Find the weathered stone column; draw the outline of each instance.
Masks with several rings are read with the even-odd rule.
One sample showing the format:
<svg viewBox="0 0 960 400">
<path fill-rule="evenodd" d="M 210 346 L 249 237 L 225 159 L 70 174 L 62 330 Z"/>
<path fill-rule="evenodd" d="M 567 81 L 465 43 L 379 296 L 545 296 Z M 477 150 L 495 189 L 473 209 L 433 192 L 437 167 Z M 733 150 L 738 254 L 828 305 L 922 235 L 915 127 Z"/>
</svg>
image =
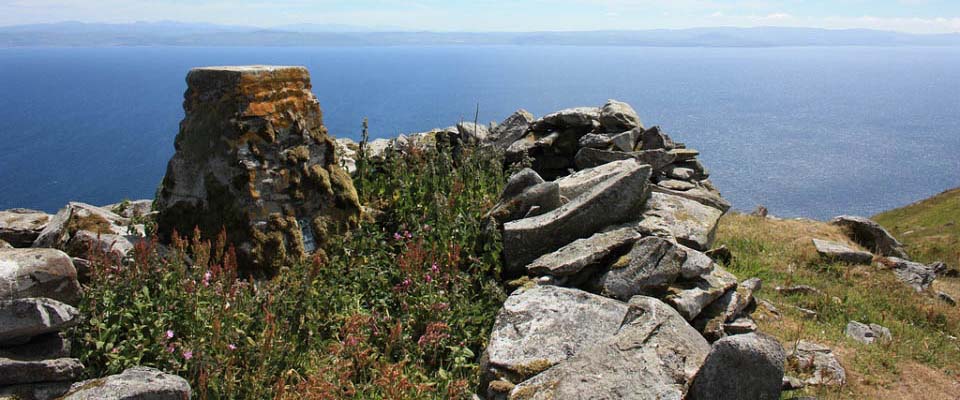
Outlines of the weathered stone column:
<svg viewBox="0 0 960 400">
<path fill-rule="evenodd" d="M 182 235 L 190 234 L 196 226 L 208 237 L 214 237 L 222 228 L 226 230 L 229 241 L 236 246 L 241 267 L 256 274 L 269 274 L 283 264 L 300 260 L 331 234 L 358 224 L 360 208 L 358 198 L 350 177 L 336 163 L 333 142 L 322 122 L 322 113 L 318 101 L 311 91 L 309 72 L 303 67 L 257 66 L 196 68 L 188 74 L 184 105 L 185 115 L 175 142 L 176 153 L 170 161 L 158 197 L 158 232 L 167 240 L 175 229 Z"/>
</svg>

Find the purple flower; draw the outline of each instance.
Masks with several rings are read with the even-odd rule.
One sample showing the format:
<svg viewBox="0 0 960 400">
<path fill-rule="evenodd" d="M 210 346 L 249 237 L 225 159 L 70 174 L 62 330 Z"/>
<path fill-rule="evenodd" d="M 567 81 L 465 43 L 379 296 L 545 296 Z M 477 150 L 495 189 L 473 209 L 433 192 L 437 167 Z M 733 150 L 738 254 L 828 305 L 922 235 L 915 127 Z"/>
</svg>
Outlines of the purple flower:
<svg viewBox="0 0 960 400">
<path fill-rule="evenodd" d="M 433 279 L 432 278 L 430 274 L 426 274 L 425 277 L 425 281 L 428 283 L 432 282 Z"/>
<path fill-rule="evenodd" d="M 403 239 L 402 235 L 399 232 L 395 233 L 394 232 L 393 238 L 398 241 Z"/>
<path fill-rule="evenodd" d="M 236 350 L 237 347 L 233 344 L 228 344 L 227 346 L 229 350 L 234 351 L 232 350 Z"/>
<path fill-rule="evenodd" d="M 433 263 L 431 267 L 431 271 L 434 273 L 438 273 L 439 271 L 439 267 L 437 263 Z"/>
<path fill-rule="evenodd" d="M 171 330 L 167 330 L 166 333 L 166 338 L 168 339 L 172 339 L 174 336 L 174 332 Z"/>
<path fill-rule="evenodd" d="M 212 273 L 209 271 L 207 271 L 204 275 L 202 281 L 203 286 L 209 286 L 210 279 L 212 278 Z"/>
<path fill-rule="evenodd" d="M 182 353 L 182 354 L 185 360 L 189 360 L 193 358 L 193 352 L 189 350 L 187 350 Z"/>
<path fill-rule="evenodd" d="M 413 237 L 412 233 L 408 231 L 405 231 L 404 234 L 405 237 L 408 238 L 408 239 Z"/>
</svg>

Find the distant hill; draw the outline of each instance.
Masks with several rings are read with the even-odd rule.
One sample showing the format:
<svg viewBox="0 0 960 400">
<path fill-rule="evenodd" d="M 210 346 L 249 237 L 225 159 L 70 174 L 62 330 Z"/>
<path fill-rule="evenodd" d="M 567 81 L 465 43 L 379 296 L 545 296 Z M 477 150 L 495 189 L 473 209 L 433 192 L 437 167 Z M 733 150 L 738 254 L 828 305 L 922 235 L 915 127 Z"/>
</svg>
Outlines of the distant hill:
<svg viewBox="0 0 960 400">
<path fill-rule="evenodd" d="M 600 31 L 566 32 L 451 32 L 405 31 L 391 27 L 365 27 L 336 24 L 301 24 L 267 28 L 162 21 L 125 24 L 94 24 L 71 22 L 0 27 L 0 47 L 41 46 L 364 46 L 421 45 L 584 45 L 675 47 L 767 47 L 790 46 L 960 46 L 960 34 L 944 34 L 924 35 L 860 29 L 842 30 L 767 27 L 749 28 L 701 28 L 674 30 Z"/>
</svg>

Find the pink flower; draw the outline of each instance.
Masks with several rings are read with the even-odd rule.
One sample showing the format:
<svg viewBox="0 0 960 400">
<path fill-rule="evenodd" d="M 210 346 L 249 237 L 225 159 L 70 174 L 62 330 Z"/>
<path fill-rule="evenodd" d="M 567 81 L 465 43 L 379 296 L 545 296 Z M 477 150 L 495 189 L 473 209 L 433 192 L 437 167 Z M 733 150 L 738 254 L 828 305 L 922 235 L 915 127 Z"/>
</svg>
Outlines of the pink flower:
<svg viewBox="0 0 960 400">
<path fill-rule="evenodd" d="M 189 350 L 187 350 L 182 353 L 182 354 L 185 360 L 189 360 L 193 358 L 193 352 Z"/>
<path fill-rule="evenodd" d="M 166 333 L 166 338 L 168 339 L 172 339 L 174 336 L 174 332 L 171 330 L 167 330 Z"/>
<path fill-rule="evenodd" d="M 438 273 L 439 271 L 439 267 L 437 263 L 433 263 L 431 267 L 431 271 L 434 273 Z"/>
<path fill-rule="evenodd" d="M 432 282 L 433 279 L 432 278 L 430 274 L 426 274 L 425 277 L 425 281 L 428 283 Z"/>
<path fill-rule="evenodd" d="M 237 347 L 233 344 L 228 344 L 227 346 L 229 350 L 234 351 L 232 350 L 236 350 Z"/>
<path fill-rule="evenodd" d="M 408 239 L 413 237 L 412 233 L 408 231 L 405 231 L 404 234 L 405 237 L 408 238 Z"/>
<path fill-rule="evenodd" d="M 120 349 L 118 348 L 113 348 L 111 351 L 111 353 L 116 354 L 120 352 Z"/>
<path fill-rule="evenodd" d="M 167 352 L 172 353 L 175 351 L 175 347 L 174 344 L 171 344 L 166 347 Z"/>
<path fill-rule="evenodd" d="M 398 241 L 403 239 L 402 235 L 399 232 L 395 233 L 394 232 L 393 238 Z"/>
<path fill-rule="evenodd" d="M 429 224 L 425 224 L 423 227 L 423 229 L 425 232 L 429 232 L 433 229 L 432 228 Z"/>
<path fill-rule="evenodd" d="M 212 278 L 212 273 L 209 271 L 207 271 L 204 275 L 202 282 L 203 286 L 209 286 L 210 279 Z"/>
</svg>

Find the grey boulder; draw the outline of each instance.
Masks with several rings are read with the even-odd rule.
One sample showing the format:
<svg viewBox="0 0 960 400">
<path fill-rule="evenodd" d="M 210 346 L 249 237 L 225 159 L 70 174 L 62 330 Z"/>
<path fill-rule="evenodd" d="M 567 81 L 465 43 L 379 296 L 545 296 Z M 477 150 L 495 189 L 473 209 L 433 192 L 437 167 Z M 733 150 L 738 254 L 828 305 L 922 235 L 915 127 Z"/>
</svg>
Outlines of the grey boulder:
<svg viewBox="0 0 960 400">
<path fill-rule="evenodd" d="M 0 239 L 7 242 L 14 247 L 30 247 L 34 241 L 45 227 L 51 217 L 49 214 L 40 211 L 25 209 L 12 209 L 8 210 L 0 211 Z"/>
<path fill-rule="evenodd" d="M 714 343 L 709 354 L 692 382 L 686 398 L 690 400 L 737 400 L 742 399 L 775 400 L 780 399 L 784 370 L 785 356 L 783 348 L 776 339 L 762 334 L 751 333 L 723 338 Z"/>
<path fill-rule="evenodd" d="M 571 128 L 592 129 L 599 126 L 600 109 L 593 107 L 579 107 L 575 108 L 566 109 L 549 114 L 534 122 L 532 128 L 533 130 L 540 131 L 546 130 L 550 128 Z"/>
<path fill-rule="evenodd" d="M 53 249 L 0 249 L 0 299 L 5 300 L 34 297 L 45 297 L 75 305 L 81 295 L 81 290 L 77 277 L 77 272 L 70 257 L 61 251 Z"/>
<path fill-rule="evenodd" d="M 818 239 L 813 239 L 813 243 L 820 256 L 829 261 L 840 262 L 854 264 L 869 264 L 872 260 L 874 256 L 870 253 L 853 249 L 843 244 L 835 242 Z"/>
<path fill-rule="evenodd" d="M 528 131 L 530 126 L 534 120 L 534 116 L 526 110 L 521 109 L 517 111 L 491 130 L 487 139 L 490 146 L 493 146 L 496 150 L 505 151 L 513 143 L 522 138 Z"/>
<path fill-rule="evenodd" d="M 552 286 L 536 286 L 528 289 L 520 289 L 509 296 L 497 317 L 485 355 L 483 370 L 488 375 L 488 379 L 502 379 L 518 383 L 580 352 L 583 348 L 616 334 L 627 312 L 627 304 L 578 290 Z"/>
<path fill-rule="evenodd" d="M 511 399 L 682 399 L 687 385 L 710 351 L 710 346 L 676 311 L 655 298 L 637 296 L 630 300 L 628 313 L 617 335 L 598 342 L 593 346 L 581 350 L 577 355 L 516 386 L 510 394 Z"/>
<path fill-rule="evenodd" d="M 188 400 L 191 396 L 191 390 L 188 382 L 184 379 L 175 375 L 167 374 L 153 368 L 139 367 L 133 367 L 120 374 L 76 383 L 62 399 L 67 400 L 148 400 Z"/>
<path fill-rule="evenodd" d="M 601 107 L 599 121 L 604 130 L 608 132 L 621 132 L 637 128 L 643 129 L 641 121 L 637 113 L 629 104 L 614 100 L 608 100 L 608 102 Z"/>
<path fill-rule="evenodd" d="M 681 268 L 686 254 L 674 242 L 658 237 L 645 237 L 635 243 L 629 253 L 623 256 L 604 273 L 600 276 L 595 284 L 599 293 L 605 296 L 626 301 L 637 295 L 651 295 L 661 291 L 674 282 L 681 272 Z"/>
<path fill-rule="evenodd" d="M 717 266 L 708 274 L 689 281 L 675 283 L 670 288 L 670 293 L 664 298 L 665 302 L 673 307 L 686 319 L 690 321 L 697 317 L 703 309 L 723 296 L 738 285 L 736 276 Z"/>
<path fill-rule="evenodd" d="M 506 223 L 503 230 L 503 252 L 506 271 L 522 271 L 524 267 L 542 255 L 552 252 L 575 240 L 588 237 L 610 226 L 633 219 L 642 207 L 648 196 L 648 182 L 651 172 L 650 168 L 635 162 L 622 163 L 620 173 L 610 177 L 557 209 L 544 214 Z"/>
<path fill-rule="evenodd" d="M 877 223 L 867 218 L 855 216 L 838 216 L 831 220 L 831 224 L 842 227 L 851 239 L 855 242 L 878 255 L 897 258 L 908 259 L 907 253 L 905 251 L 903 245 L 884 228 Z"/>
<path fill-rule="evenodd" d="M 755 303 L 754 293 L 760 290 L 761 282 L 758 278 L 751 278 L 740 283 L 735 290 L 729 290 L 721 297 L 702 310 L 700 314 L 692 321 L 692 325 L 708 340 L 713 342 L 729 334 L 725 329 L 726 324 L 735 320 Z"/>
<path fill-rule="evenodd" d="M 42 298 L 24 298 L 12 300 L 0 300 L 0 344 L 11 343 L 21 344 L 29 341 L 31 337 L 47 333 L 59 331 L 77 325 L 78 310 L 71 306 L 52 299 Z"/>
<path fill-rule="evenodd" d="M 654 171 L 660 171 L 674 161 L 674 156 L 663 150 L 629 151 L 606 150 L 584 147 L 577 152 L 574 158 L 574 162 L 577 169 L 583 169 L 590 168 L 612 162 L 621 160 L 634 159 L 643 164 L 651 165 Z"/>
<path fill-rule="evenodd" d="M 704 251 L 709 249 L 714 241 L 716 229 L 720 219 L 724 213 L 718 209 L 701 204 L 695 201 L 671 194 L 653 192 L 643 212 L 639 226 L 640 232 L 656 235 L 672 237 L 682 244 L 696 250 Z"/>
</svg>

